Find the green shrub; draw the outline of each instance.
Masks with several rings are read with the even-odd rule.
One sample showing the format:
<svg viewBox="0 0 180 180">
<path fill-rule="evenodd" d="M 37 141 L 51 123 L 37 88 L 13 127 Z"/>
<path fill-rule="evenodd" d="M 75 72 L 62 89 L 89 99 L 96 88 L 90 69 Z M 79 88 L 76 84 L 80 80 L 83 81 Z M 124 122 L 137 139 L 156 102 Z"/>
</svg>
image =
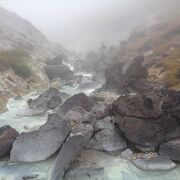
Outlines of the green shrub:
<svg viewBox="0 0 180 180">
<path fill-rule="evenodd" d="M 31 76 L 32 74 L 31 70 L 28 65 L 24 64 L 24 65 L 21 64 L 19 65 L 15 63 L 16 64 L 12 64 L 11 66 L 15 73 L 19 76 L 24 77 L 22 78 L 27 78 Z"/>
<path fill-rule="evenodd" d="M 12 68 L 17 75 L 23 77 L 23 78 L 27 78 L 31 76 L 32 73 L 31 70 L 26 61 L 27 59 L 28 54 L 24 51 L 19 49 L 15 49 L 13 50 L 1 51 L 0 54 L 0 69 L 1 71 L 6 69 L 8 68 Z"/>
</svg>

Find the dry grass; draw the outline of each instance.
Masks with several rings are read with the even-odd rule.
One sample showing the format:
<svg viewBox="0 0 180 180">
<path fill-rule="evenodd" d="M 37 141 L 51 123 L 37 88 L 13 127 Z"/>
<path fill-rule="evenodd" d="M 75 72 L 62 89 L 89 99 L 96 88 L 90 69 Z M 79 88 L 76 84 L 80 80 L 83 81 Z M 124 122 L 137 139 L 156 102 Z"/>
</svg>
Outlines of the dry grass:
<svg viewBox="0 0 180 180">
<path fill-rule="evenodd" d="M 164 68 L 163 77 L 163 79 L 162 79 L 164 83 L 168 88 L 172 88 L 172 87 L 176 88 L 180 86 L 180 77 L 179 73 L 180 69 L 180 50 L 179 48 L 171 52 L 170 55 L 164 59 L 163 59 L 156 65 L 159 66 L 160 66 Z"/>
<path fill-rule="evenodd" d="M 0 54 L 0 70 L 3 71 L 9 68 L 12 68 L 17 75 L 23 78 L 29 78 L 31 75 L 31 70 L 26 61 L 28 55 L 25 51 L 18 49 L 13 49 L 15 50 L 1 51 Z"/>
</svg>

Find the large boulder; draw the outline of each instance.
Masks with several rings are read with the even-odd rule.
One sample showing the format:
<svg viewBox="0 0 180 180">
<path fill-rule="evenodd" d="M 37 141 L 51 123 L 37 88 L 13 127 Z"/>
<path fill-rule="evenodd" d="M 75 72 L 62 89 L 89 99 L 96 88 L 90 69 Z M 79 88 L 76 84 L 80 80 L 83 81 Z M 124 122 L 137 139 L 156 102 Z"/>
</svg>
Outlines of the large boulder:
<svg viewBox="0 0 180 180">
<path fill-rule="evenodd" d="M 142 158 L 132 159 L 131 161 L 136 167 L 142 170 L 156 171 L 161 170 L 170 170 L 176 167 L 176 164 L 172 161 L 169 159 L 165 157 L 160 155 L 161 156 L 157 156 L 151 157 L 150 156 L 146 154 L 142 156 L 140 157 Z"/>
<path fill-rule="evenodd" d="M 0 129 L 0 157 L 2 157 L 8 154 L 10 151 L 12 147 L 12 145 L 18 135 L 18 133 L 15 129 L 10 127 L 11 126 L 2 126 Z"/>
<path fill-rule="evenodd" d="M 53 115 L 49 115 L 47 123 L 45 125 L 41 126 L 39 130 L 34 131 L 25 133 L 21 133 L 16 139 L 13 145 L 11 152 L 10 161 L 13 162 L 32 162 L 41 161 L 46 159 L 56 152 L 61 146 L 69 134 L 70 133 L 70 129 L 65 121 L 60 117 L 56 114 L 51 114 Z"/>
<path fill-rule="evenodd" d="M 72 126 L 76 126 L 77 123 L 78 125 L 83 122 L 86 117 L 87 111 L 80 106 L 76 106 L 74 107 L 66 113 L 65 118 L 71 125 Z"/>
<path fill-rule="evenodd" d="M 130 96 L 132 95 L 120 96 L 118 99 L 118 100 L 113 103 L 113 108 L 119 115 L 124 116 L 142 118 L 146 119 L 149 118 L 157 118 L 161 116 L 163 112 L 162 111 L 161 107 L 162 101 L 161 97 L 155 94 L 139 95 L 138 93 L 137 95 Z"/>
<path fill-rule="evenodd" d="M 180 91 L 173 91 L 170 90 L 169 89 L 168 94 L 162 106 L 162 108 L 166 113 L 171 115 L 172 117 L 176 118 L 176 119 L 180 124 Z"/>
<path fill-rule="evenodd" d="M 138 87 L 140 82 L 146 80 L 147 76 L 147 68 L 145 64 L 144 66 L 144 57 L 142 56 L 136 56 L 131 63 L 124 63 L 120 62 L 118 63 L 112 64 L 106 69 L 105 73 L 105 77 L 106 81 L 102 88 L 103 89 L 115 89 L 124 93 L 127 93 L 131 91 L 135 91 L 139 90 L 136 88 Z"/>
<path fill-rule="evenodd" d="M 62 180 L 65 174 L 65 173 L 68 169 L 75 158 L 84 145 L 86 141 L 86 138 L 82 136 L 72 136 L 74 137 L 70 137 L 63 145 L 59 152 L 57 157 L 55 161 L 54 167 L 52 173 L 51 180 Z"/>
<path fill-rule="evenodd" d="M 58 55 L 52 59 L 50 59 L 45 63 L 48 65 L 58 65 L 63 63 L 63 59 L 64 61 L 67 60 L 67 56 L 64 54 L 60 54 Z"/>
<path fill-rule="evenodd" d="M 59 65 L 47 65 L 43 68 L 45 68 L 45 72 L 50 80 L 57 78 L 61 78 L 61 80 L 65 80 L 66 81 L 71 80 L 73 79 L 73 75 L 74 75 L 73 71 L 70 70 L 69 67 L 63 64 Z"/>
<path fill-rule="evenodd" d="M 70 98 L 66 100 L 63 104 L 61 108 L 61 111 L 65 113 L 71 109 L 76 106 L 80 106 L 84 108 L 86 111 L 90 111 L 94 105 L 94 103 L 87 95 L 83 93 L 78 93 L 80 94 L 76 94 Z"/>
<path fill-rule="evenodd" d="M 71 134 L 76 135 L 81 135 L 86 137 L 89 138 L 91 137 L 94 131 L 93 126 L 93 122 L 88 122 L 86 121 L 87 115 L 87 111 L 80 106 L 76 106 L 74 107 L 70 110 L 68 111 L 64 117 L 66 120 L 70 125 L 72 129 L 72 130 Z"/>
<path fill-rule="evenodd" d="M 106 119 L 99 120 L 95 123 L 94 128 L 94 132 L 95 132 L 88 145 L 87 144 L 87 148 L 103 151 L 110 153 L 115 153 L 123 150 L 126 149 L 127 145 L 125 140 L 120 135 L 117 128 L 110 122 L 110 118 L 104 118 Z"/>
<path fill-rule="evenodd" d="M 32 100 L 33 99 L 29 99 L 28 102 L 28 104 L 30 109 L 34 111 L 33 112 L 34 114 L 43 113 L 47 111 L 49 109 L 53 109 L 57 107 L 58 105 L 62 103 L 61 94 L 57 89 L 53 88 L 48 88 L 50 89 L 44 92 L 37 98 Z"/>
<path fill-rule="evenodd" d="M 159 150 L 160 154 L 161 154 L 166 157 L 172 160 L 179 161 L 180 161 L 180 139 L 174 139 L 176 140 L 172 140 L 168 142 L 161 144 Z"/>
<path fill-rule="evenodd" d="M 117 100 L 113 103 L 113 109 L 115 113 L 115 121 L 126 139 L 131 143 L 135 145 L 138 150 L 145 151 L 155 151 L 161 143 L 167 141 L 167 138 L 171 136 L 174 137 L 179 136 L 179 133 L 175 134 L 174 131 L 180 129 L 180 127 L 175 119 L 168 115 L 162 110 L 163 98 L 157 94 L 149 94 L 145 95 L 132 95 L 122 96 Z"/>
</svg>

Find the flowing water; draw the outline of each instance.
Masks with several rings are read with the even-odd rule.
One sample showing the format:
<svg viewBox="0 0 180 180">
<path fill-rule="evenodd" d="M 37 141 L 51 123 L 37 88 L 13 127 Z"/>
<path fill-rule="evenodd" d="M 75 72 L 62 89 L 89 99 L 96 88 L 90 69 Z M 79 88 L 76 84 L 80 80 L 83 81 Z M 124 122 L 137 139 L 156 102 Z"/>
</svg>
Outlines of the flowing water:
<svg viewBox="0 0 180 180">
<path fill-rule="evenodd" d="M 180 167 L 179 165 L 174 169 L 170 171 L 162 171 L 150 172 L 142 171 L 133 166 L 131 163 L 118 157 L 110 156 L 104 153 L 95 151 L 89 151 L 86 155 L 94 165 L 95 164 L 100 167 L 104 167 L 104 171 L 105 175 L 104 180 L 180 180 Z M 31 131 L 38 128 L 46 122 L 48 111 L 45 115 L 37 116 L 31 116 L 31 112 L 28 108 L 27 103 L 28 98 L 36 98 L 39 94 L 38 92 L 34 92 L 30 94 L 21 98 L 23 99 L 16 100 L 13 98 L 9 99 L 7 106 L 8 107 L 8 111 L 0 115 L 0 127 L 4 125 L 9 125 L 15 129 L 20 132 L 26 132 Z M 38 177 L 33 179 L 50 180 L 51 169 L 55 158 L 54 156 L 43 162 L 29 163 L 11 164 L 8 159 L 8 157 L 0 159 L 0 180 L 22 180 L 22 176 L 28 176 L 34 174 L 34 175 L 38 174 Z M 78 84 L 71 87 L 65 86 L 62 91 L 72 95 L 81 91 L 82 90 L 78 88 Z M 83 91 L 89 95 L 95 88 L 85 89 Z M 86 74 L 80 73 L 86 78 L 90 76 L 90 74 Z M 101 85 L 98 83 L 96 89 Z M 86 180 L 80 178 L 78 180 Z M 95 180 L 94 178 L 90 180 Z"/>
</svg>

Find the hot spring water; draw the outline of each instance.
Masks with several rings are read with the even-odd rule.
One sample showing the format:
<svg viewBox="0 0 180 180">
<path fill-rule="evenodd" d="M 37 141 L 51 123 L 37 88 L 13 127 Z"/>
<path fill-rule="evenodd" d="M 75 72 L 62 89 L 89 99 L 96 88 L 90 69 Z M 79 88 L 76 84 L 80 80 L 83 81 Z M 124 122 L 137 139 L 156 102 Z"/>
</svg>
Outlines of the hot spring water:
<svg viewBox="0 0 180 180">
<path fill-rule="evenodd" d="M 86 155 L 89 160 L 92 164 L 96 164 L 96 166 L 100 167 L 104 167 L 105 176 L 103 180 L 164 180 L 180 180 L 180 167 L 179 165 L 174 169 L 170 171 L 160 171 L 152 172 L 142 171 L 133 166 L 131 163 L 118 157 L 109 156 L 102 152 L 93 151 L 89 151 Z M 8 111 L 0 115 L 0 126 L 9 125 L 15 129 L 20 132 L 26 132 L 31 131 L 37 129 L 46 122 L 48 111 L 45 115 L 37 116 L 31 116 L 31 112 L 28 108 L 27 103 L 28 98 L 36 98 L 39 93 L 34 92 L 30 94 L 23 97 L 16 101 L 14 98 L 9 99 L 8 104 Z M 33 179 L 49 180 L 50 178 L 51 170 L 55 157 L 52 157 L 47 160 L 42 162 L 33 163 L 29 163 L 11 164 L 8 160 L 8 158 L 4 158 L 0 159 L 0 180 L 22 180 L 22 176 L 28 176 L 34 174 L 39 176 Z M 72 95 L 81 91 L 76 86 L 72 87 L 63 87 L 63 91 Z M 90 94 L 94 89 L 87 89 L 83 92 Z M 78 179 L 81 180 L 81 178 Z"/>
</svg>

